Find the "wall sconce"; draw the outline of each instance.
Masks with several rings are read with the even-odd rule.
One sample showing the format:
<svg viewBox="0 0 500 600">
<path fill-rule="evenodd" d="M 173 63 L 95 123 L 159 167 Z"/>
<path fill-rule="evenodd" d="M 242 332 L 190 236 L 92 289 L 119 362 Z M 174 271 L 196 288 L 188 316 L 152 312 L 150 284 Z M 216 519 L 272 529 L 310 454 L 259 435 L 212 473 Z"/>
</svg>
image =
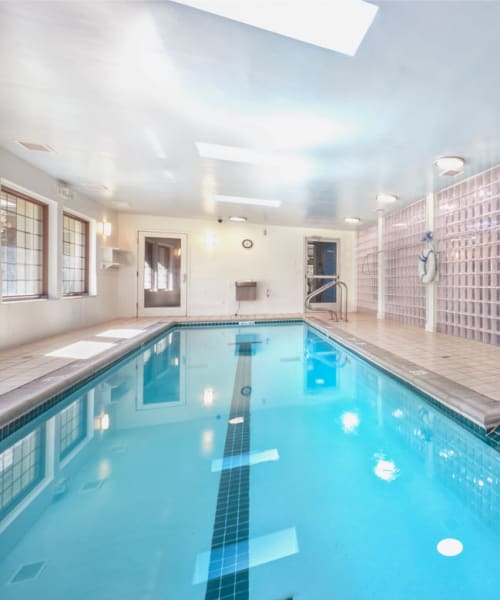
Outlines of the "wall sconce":
<svg viewBox="0 0 500 600">
<path fill-rule="evenodd" d="M 110 425 L 110 419 L 108 414 L 103 412 L 101 412 L 94 420 L 94 428 L 97 430 L 101 431 L 105 431 L 109 429 Z"/>
<path fill-rule="evenodd" d="M 109 222 L 97 222 L 96 226 L 96 230 L 98 234 L 103 236 L 104 237 L 108 237 L 111 235 L 112 231 L 112 224 Z"/>
<path fill-rule="evenodd" d="M 206 387 L 203 391 L 203 404 L 206 408 L 213 405 L 215 395 L 214 390 L 212 387 Z"/>
</svg>

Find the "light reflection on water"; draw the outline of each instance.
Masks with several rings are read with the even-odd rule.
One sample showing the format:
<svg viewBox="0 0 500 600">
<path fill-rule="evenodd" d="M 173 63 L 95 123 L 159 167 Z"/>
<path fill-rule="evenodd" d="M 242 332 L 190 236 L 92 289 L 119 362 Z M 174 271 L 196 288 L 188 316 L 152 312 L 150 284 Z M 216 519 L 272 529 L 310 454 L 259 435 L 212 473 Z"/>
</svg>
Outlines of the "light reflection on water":
<svg viewBox="0 0 500 600">
<path fill-rule="evenodd" d="M 75 531 L 70 520 L 86 523 L 91 536 L 99 521 L 110 541 L 121 536 L 131 522 L 147 532 L 161 526 L 179 553 L 177 567 L 165 567 L 174 580 L 186 560 L 194 564 L 196 555 L 209 549 L 219 476 L 212 473 L 211 465 L 222 456 L 227 427 L 240 425 L 242 417 L 228 415 L 236 361 L 233 330 L 224 334 L 203 330 L 177 330 L 124 362 L 0 444 L 0 583 L 9 579 L 20 562 L 38 559 L 37 549 L 46 526 L 62 522 L 70 533 Z M 364 489 L 380 493 L 387 501 L 410 502 L 403 493 L 417 475 L 428 485 L 429 502 L 434 488 L 460 501 L 479 523 L 500 538 L 500 454 L 492 450 L 399 383 L 383 375 L 306 328 L 295 326 L 277 343 L 258 344 L 253 360 L 252 411 L 252 434 L 259 445 L 254 452 L 278 447 L 280 460 L 262 461 L 252 467 L 252 498 L 261 498 L 266 510 L 250 508 L 254 539 L 263 539 L 273 531 L 259 528 L 264 516 L 280 506 L 268 498 L 269 480 L 259 480 L 265 469 L 288 490 L 288 506 L 293 507 L 293 496 L 298 496 L 297 473 L 305 474 L 328 495 L 325 484 L 337 467 L 340 473 L 329 501 L 337 503 L 349 477 L 356 482 L 368 508 L 372 500 Z M 280 529 L 295 528 L 299 547 L 309 534 L 303 516 L 305 506 L 298 506 L 293 522 L 284 522 Z M 458 547 L 436 532 L 432 552 L 451 558 Z M 21 583 L 9 589 L 7 599 L 24 598 Z M 290 465 L 290 455 L 314 457 L 309 463 Z M 176 597 L 200 599 L 204 595 L 195 588 Z M 308 517 L 313 532 L 322 521 L 321 512 Z M 319 444 L 332 444 L 336 449 L 325 464 L 324 446 Z M 45 536 L 46 552 L 55 562 L 57 553 Z M 58 531 L 54 544 L 64 542 L 64 532 Z M 41 586 L 50 572 L 48 568 L 37 580 Z M 35 553 L 24 559 L 19 554 L 25 548 Z M 461 530 L 462 513 L 451 530 Z M 293 554 L 299 560 L 307 554 L 305 548 Z M 464 545 L 463 557 L 468 547 L 457 533 L 456 541 Z M 206 352 L 207 340 L 218 349 Z M 364 469 L 365 484 L 356 469 Z M 192 535 L 192 546 L 184 539 Z M 268 437 L 260 437 L 266 427 Z"/>
</svg>

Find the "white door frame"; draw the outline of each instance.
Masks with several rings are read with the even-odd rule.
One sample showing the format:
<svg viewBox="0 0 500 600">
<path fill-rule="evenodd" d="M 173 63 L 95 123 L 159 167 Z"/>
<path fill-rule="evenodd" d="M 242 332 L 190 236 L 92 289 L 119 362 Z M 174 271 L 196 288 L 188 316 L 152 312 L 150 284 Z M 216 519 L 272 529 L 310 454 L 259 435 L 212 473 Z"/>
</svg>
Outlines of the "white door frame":
<svg viewBox="0 0 500 600">
<path fill-rule="evenodd" d="M 325 284 L 329 280 L 340 279 L 340 254 L 341 246 L 339 238 L 333 238 L 317 236 L 308 236 L 304 238 L 304 257 L 303 261 L 304 269 L 304 301 L 307 296 L 307 285 L 309 277 L 307 272 L 308 254 L 308 244 L 312 242 L 319 242 L 336 243 L 336 276 L 325 276 L 313 277 L 316 279 L 323 279 Z M 320 307 L 323 303 L 312 301 L 311 305 Z M 337 302 L 334 302 L 335 306 L 337 306 Z"/>
<path fill-rule="evenodd" d="M 137 316 L 186 316 L 187 312 L 187 265 L 188 261 L 187 250 L 187 234 L 179 233 L 173 233 L 161 231 L 153 231 L 149 230 L 145 231 L 138 230 L 137 235 Z M 180 288 L 180 306 L 172 307 L 144 307 L 144 274 L 145 252 L 145 240 L 147 237 L 180 239 L 181 259 Z"/>
</svg>

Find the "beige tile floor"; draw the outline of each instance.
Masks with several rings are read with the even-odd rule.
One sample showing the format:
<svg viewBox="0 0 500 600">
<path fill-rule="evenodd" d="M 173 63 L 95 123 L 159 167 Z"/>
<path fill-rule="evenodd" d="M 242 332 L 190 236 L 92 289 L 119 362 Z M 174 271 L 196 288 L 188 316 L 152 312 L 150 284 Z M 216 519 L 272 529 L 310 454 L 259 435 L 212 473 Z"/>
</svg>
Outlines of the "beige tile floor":
<svg viewBox="0 0 500 600">
<path fill-rule="evenodd" d="M 339 328 L 414 363 L 420 367 L 436 373 L 500 402 L 500 347 L 494 346 L 437 333 L 430 333 L 419 328 L 401 325 L 395 322 L 380 320 L 371 315 L 360 313 L 349 314 L 349 322 L 334 323 Z M 323 313 L 316 314 L 324 319 Z"/>
<path fill-rule="evenodd" d="M 89 328 L 70 332 L 23 345 L 0 351 L 0 403 L 2 395 L 41 377 L 46 376 L 60 368 L 72 363 L 74 359 L 45 356 L 47 353 L 78 341 L 92 339 L 99 333 L 112 328 L 145 327 L 162 319 L 133 319 L 115 320 Z"/>
<path fill-rule="evenodd" d="M 167 324 L 175 319 L 161 318 L 131 318 L 127 319 L 119 319 L 100 324 L 89 328 L 73 331 L 27 344 L 0 351 L 0 403 L 2 395 L 41 377 L 46 376 L 60 368 L 72 363 L 74 359 L 50 357 L 46 356 L 50 352 L 75 342 L 84 340 L 93 341 L 100 339 L 95 337 L 100 333 L 110 329 L 123 328 L 135 328 L 142 329 L 156 323 L 163 323 Z M 245 320 L 261 318 L 301 318 L 302 314 L 275 314 L 273 315 L 247 315 L 239 317 L 230 316 L 226 317 L 217 316 L 201 317 L 183 317 L 182 321 L 213 321 L 238 318 Z"/>
<path fill-rule="evenodd" d="M 421 368 L 451 380 L 490 399 L 492 404 L 500 401 L 500 348 L 436 333 L 429 333 L 417 328 L 377 319 L 373 316 L 364 314 L 350 314 L 348 322 L 334 323 L 335 328 L 368 342 L 392 354 L 407 360 Z M 2 396 L 12 402 L 12 395 L 34 380 L 40 380 L 40 385 L 50 380 L 50 373 L 74 363 L 74 359 L 49 357 L 45 355 L 51 351 L 77 341 L 103 339 L 94 337 L 100 332 L 114 328 L 144 328 L 157 323 L 169 323 L 168 319 L 154 318 L 132 318 L 112 321 L 82 330 L 75 331 L 6 350 L 0 351 L 0 408 L 2 403 Z M 240 315 L 241 320 L 250 320 L 258 318 L 294 318 L 304 316 L 299 314 L 276 314 L 272 315 Z M 190 321 L 207 321 L 224 319 L 219 317 L 189 317 Z M 314 318 L 319 318 L 327 325 L 328 314 L 324 313 L 314 313 Z"/>
</svg>

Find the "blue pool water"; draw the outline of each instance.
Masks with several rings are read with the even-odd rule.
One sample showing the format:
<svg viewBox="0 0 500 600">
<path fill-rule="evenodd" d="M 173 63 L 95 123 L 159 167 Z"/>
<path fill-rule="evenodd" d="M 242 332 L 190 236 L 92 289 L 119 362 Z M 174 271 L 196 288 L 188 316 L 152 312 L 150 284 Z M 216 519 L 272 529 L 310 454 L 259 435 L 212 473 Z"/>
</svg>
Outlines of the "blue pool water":
<svg viewBox="0 0 500 600">
<path fill-rule="evenodd" d="M 0 599 L 5 600 L 210 600 L 220 598 L 259 600 L 470 599 L 496 595 L 500 585 L 500 454 L 431 407 L 413 391 L 301 324 L 234 327 L 176 329 L 123 361 L 0 444 Z M 457 556 L 445 556 L 437 550 L 438 543 L 451 538 L 463 549 Z"/>
</svg>

